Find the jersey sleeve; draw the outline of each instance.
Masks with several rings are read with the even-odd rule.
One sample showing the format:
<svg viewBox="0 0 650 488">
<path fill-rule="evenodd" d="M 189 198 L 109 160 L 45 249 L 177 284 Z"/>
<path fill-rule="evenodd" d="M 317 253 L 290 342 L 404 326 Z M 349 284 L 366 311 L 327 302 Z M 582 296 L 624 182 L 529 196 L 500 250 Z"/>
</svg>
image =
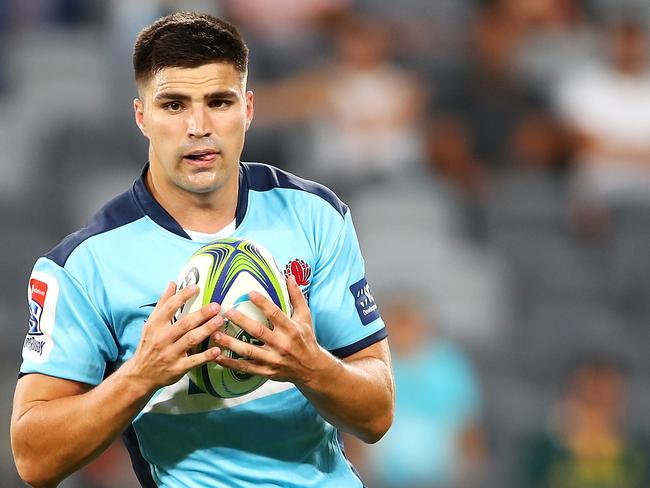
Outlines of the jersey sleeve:
<svg viewBox="0 0 650 488">
<path fill-rule="evenodd" d="M 327 247 L 328 251 L 317 261 L 309 294 L 309 302 L 316 335 L 319 343 L 337 357 L 346 357 L 367 347 L 387 336 L 385 327 L 365 276 L 365 266 L 349 211 L 344 214 L 343 225 Z"/>
<path fill-rule="evenodd" d="M 23 346 L 23 360 L 20 370 L 21 374 L 39 373 L 94 385 L 99 384 L 103 379 L 107 363 L 114 361 L 117 356 L 117 346 L 109 327 L 80 283 L 66 270 L 47 258 L 40 258 L 35 265 L 28 284 L 29 317 L 29 328 Z"/>
</svg>

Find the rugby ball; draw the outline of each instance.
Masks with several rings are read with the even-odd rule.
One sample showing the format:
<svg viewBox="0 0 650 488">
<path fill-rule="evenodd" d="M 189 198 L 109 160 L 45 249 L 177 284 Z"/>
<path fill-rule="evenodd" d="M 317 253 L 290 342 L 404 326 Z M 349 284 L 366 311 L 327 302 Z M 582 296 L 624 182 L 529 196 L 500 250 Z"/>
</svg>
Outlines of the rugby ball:
<svg viewBox="0 0 650 488">
<path fill-rule="evenodd" d="M 285 278 L 269 251 L 253 241 L 239 238 L 225 238 L 213 242 L 201 248 L 193 254 L 181 270 L 177 282 L 177 290 L 196 283 L 200 291 L 176 312 L 174 322 L 212 302 L 221 304 L 220 315 L 233 308 L 271 328 L 273 328 L 261 311 L 249 300 L 248 292 L 257 291 L 271 300 L 287 315 L 291 315 L 291 307 Z M 241 396 L 254 391 L 265 382 L 266 378 L 225 368 L 213 362 L 210 362 L 187 372 L 191 380 L 201 391 L 216 397 L 231 398 Z M 224 333 L 250 343 L 261 344 L 259 341 L 227 319 L 222 329 Z M 187 353 L 192 354 L 204 351 L 216 345 L 210 337 Z M 222 348 L 222 353 L 228 357 L 239 358 L 236 353 Z"/>
</svg>

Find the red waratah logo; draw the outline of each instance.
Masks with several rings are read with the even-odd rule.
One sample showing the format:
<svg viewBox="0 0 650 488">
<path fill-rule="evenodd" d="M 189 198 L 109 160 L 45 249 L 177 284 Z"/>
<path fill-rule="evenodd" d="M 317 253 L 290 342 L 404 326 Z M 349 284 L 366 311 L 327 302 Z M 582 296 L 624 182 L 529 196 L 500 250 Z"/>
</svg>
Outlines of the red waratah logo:
<svg viewBox="0 0 650 488">
<path fill-rule="evenodd" d="M 312 271 L 310 266 L 304 261 L 300 259 L 294 259 L 289 262 L 284 269 L 284 273 L 287 278 L 291 275 L 293 275 L 296 281 L 299 286 L 305 286 L 309 285 Z"/>
</svg>

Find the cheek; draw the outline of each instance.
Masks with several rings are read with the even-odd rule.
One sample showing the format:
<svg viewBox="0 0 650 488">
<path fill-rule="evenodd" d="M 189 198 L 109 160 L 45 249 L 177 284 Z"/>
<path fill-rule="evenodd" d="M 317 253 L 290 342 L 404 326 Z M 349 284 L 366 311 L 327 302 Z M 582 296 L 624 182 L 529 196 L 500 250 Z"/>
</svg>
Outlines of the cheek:
<svg viewBox="0 0 650 488">
<path fill-rule="evenodd" d="M 178 133 L 182 133 L 185 124 L 183 118 L 179 116 L 173 117 L 156 117 L 152 118 L 152 124 L 155 131 L 162 136 L 167 136 L 172 135 Z"/>
<path fill-rule="evenodd" d="M 151 141 L 161 148 L 167 146 L 174 145 L 175 141 L 184 134 L 181 120 L 173 121 L 166 120 L 164 121 L 152 119 L 149 130 L 149 137 Z"/>
<path fill-rule="evenodd" d="M 218 128 L 218 133 L 231 136 L 234 138 L 244 130 L 246 121 L 245 113 L 238 112 L 230 113 L 223 117 L 218 118 L 216 122 Z"/>
</svg>

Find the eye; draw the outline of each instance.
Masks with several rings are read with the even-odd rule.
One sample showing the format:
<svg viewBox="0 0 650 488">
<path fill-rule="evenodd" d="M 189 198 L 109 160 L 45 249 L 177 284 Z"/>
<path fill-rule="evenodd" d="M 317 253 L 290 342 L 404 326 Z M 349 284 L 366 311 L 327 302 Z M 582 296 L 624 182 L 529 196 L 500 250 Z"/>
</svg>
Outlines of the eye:
<svg viewBox="0 0 650 488">
<path fill-rule="evenodd" d="M 182 105 L 180 102 L 176 101 L 172 101 L 165 103 L 163 106 L 163 108 L 171 112 L 178 112 L 182 109 Z"/>
<path fill-rule="evenodd" d="M 233 103 L 231 100 L 221 99 L 211 99 L 209 103 L 209 107 L 212 108 L 225 108 L 229 107 Z"/>
</svg>

